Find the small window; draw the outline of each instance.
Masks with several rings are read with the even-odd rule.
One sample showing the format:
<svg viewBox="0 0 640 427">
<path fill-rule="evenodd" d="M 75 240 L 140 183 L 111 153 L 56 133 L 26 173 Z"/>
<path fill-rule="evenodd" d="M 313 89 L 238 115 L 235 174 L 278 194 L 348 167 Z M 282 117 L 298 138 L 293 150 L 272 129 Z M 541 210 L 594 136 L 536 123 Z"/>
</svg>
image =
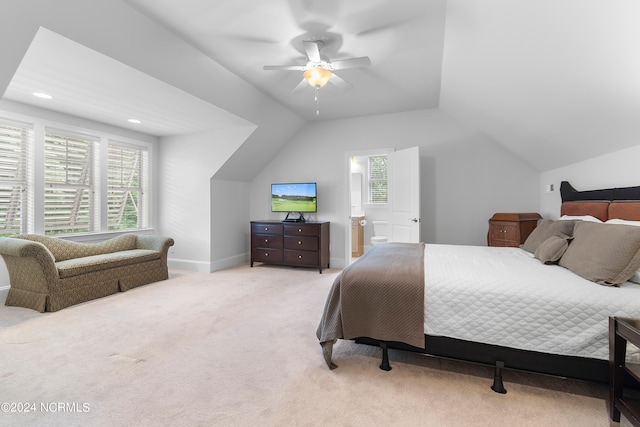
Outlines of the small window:
<svg viewBox="0 0 640 427">
<path fill-rule="evenodd" d="M 369 204 L 384 204 L 388 203 L 388 189 L 387 166 L 387 155 L 377 155 L 368 157 L 368 174 Z"/>
</svg>

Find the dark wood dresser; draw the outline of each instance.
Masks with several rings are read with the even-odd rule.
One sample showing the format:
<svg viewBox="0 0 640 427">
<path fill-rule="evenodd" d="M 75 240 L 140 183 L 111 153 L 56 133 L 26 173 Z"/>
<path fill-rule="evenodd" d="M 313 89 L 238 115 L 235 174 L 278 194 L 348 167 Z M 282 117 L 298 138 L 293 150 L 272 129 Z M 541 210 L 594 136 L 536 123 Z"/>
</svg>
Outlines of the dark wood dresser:
<svg viewBox="0 0 640 427">
<path fill-rule="evenodd" d="M 292 266 L 318 268 L 321 274 L 324 267 L 329 268 L 329 222 L 290 222 L 268 221 L 251 221 L 251 268 L 254 262 Z"/>
<path fill-rule="evenodd" d="M 537 213 L 495 213 L 489 221 L 488 242 L 488 246 L 513 247 L 518 247 L 525 242 L 526 239 L 537 226 L 537 221 L 542 217 Z"/>
</svg>

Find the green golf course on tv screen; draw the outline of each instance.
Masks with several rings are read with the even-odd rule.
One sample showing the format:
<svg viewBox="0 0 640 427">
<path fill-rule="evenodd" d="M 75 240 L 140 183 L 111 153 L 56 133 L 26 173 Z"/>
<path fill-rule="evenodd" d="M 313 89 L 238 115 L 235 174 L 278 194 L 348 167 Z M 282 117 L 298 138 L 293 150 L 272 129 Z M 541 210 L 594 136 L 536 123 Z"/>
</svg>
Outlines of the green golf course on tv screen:
<svg viewBox="0 0 640 427">
<path fill-rule="evenodd" d="M 317 188 L 316 183 L 280 183 L 276 184 L 272 184 L 271 193 L 271 208 L 272 212 L 317 212 Z"/>
</svg>

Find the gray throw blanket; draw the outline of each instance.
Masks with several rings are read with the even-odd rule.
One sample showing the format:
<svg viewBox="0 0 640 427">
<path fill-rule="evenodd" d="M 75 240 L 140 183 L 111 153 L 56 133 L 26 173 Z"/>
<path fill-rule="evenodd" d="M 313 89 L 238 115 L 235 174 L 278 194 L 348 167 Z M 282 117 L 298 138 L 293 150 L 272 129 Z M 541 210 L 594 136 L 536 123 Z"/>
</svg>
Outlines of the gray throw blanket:
<svg viewBox="0 0 640 427">
<path fill-rule="evenodd" d="M 316 333 L 321 345 L 326 363 L 333 370 L 336 366 L 332 361 L 332 348 L 337 339 L 350 339 L 365 337 L 377 340 L 401 342 L 424 349 L 424 243 L 387 243 L 375 246 L 353 264 L 345 268 L 335 280 L 326 302 L 323 315 Z"/>
</svg>

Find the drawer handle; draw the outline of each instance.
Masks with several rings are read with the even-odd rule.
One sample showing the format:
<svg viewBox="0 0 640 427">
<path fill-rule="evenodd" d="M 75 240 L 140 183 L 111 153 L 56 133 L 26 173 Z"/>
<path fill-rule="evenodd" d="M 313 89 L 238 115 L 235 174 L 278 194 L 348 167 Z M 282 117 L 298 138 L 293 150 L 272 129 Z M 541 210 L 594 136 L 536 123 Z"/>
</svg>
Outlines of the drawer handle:
<svg viewBox="0 0 640 427">
<path fill-rule="evenodd" d="M 298 241 L 298 244 L 301 245 L 302 243 L 302 241 Z"/>
<path fill-rule="evenodd" d="M 302 232 L 302 228 L 301 230 L 299 227 L 298 232 Z"/>
<path fill-rule="evenodd" d="M 270 241 L 267 239 L 265 239 L 265 243 L 268 243 Z"/>
<path fill-rule="evenodd" d="M 265 253 L 265 257 L 268 257 L 269 253 Z"/>
<path fill-rule="evenodd" d="M 264 230 L 267 231 L 270 229 L 267 227 L 265 227 Z"/>
<path fill-rule="evenodd" d="M 300 259 L 302 259 L 302 256 L 300 255 L 297 257 Z"/>
</svg>

